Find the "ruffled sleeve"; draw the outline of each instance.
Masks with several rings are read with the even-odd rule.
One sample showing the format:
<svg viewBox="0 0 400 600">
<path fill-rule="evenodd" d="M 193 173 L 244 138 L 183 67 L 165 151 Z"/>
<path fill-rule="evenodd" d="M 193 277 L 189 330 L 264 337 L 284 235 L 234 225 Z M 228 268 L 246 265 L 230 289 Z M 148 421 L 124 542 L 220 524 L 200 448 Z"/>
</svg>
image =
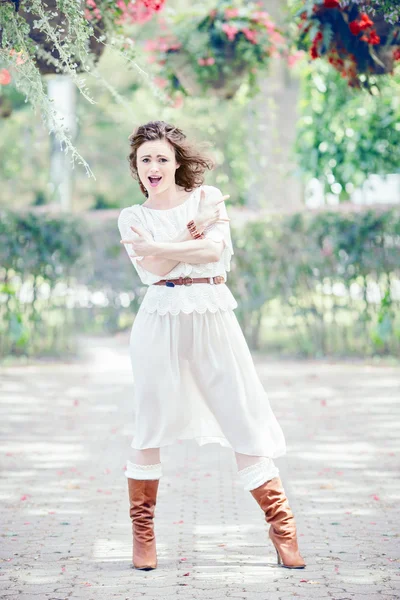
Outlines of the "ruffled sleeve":
<svg viewBox="0 0 400 600">
<path fill-rule="evenodd" d="M 231 257 L 234 253 L 230 230 L 230 226 L 228 221 L 216 223 L 207 228 L 204 232 L 206 237 L 217 242 L 222 241 L 224 242 L 224 247 L 220 261 L 222 262 L 226 271 L 230 271 L 230 265 Z M 207 195 L 208 195 L 217 199 L 223 196 L 222 192 L 217 188 L 213 186 L 205 186 Z M 220 210 L 220 217 L 225 219 L 229 218 L 226 207 L 225 202 L 221 202 L 218 206 Z"/>
<path fill-rule="evenodd" d="M 131 225 L 137 226 L 147 231 L 154 239 L 154 235 L 152 231 L 150 231 L 146 224 L 142 222 L 134 206 L 122 209 L 118 219 L 118 227 L 121 235 L 121 239 L 134 240 L 137 235 L 130 228 Z M 125 245 L 126 250 L 130 259 L 136 270 L 142 282 L 147 285 L 150 285 L 160 280 L 160 276 L 152 273 L 143 268 L 140 264 L 140 261 L 145 257 L 135 256 L 131 256 L 134 252 L 130 245 Z"/>
</svg>

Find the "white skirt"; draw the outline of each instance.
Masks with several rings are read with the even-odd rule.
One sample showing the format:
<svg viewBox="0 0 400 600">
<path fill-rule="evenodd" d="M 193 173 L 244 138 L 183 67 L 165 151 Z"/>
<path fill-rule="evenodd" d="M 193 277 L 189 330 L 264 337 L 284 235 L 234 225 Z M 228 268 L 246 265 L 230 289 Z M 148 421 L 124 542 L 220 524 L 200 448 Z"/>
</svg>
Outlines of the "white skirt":
<svg viewBox="0 0 400 600">
<path fill-rule="evenodd" d="M 139 310 L 132 327 L 130 342 L 130 351 L 134 380 L 134 435 L 131 446 L 136 449 L 157 448 L 172 444 L 179 440 L 194 439 L 200 445 L 217 442 L 240 453 L 275 458 L 284 454 L 286 450 L 283 432 L 273 413 L 266 393 L 259 379 L 246 341 L 233 310 L 200 313 L 196 312 L 162 315 Z"/>
</svg>

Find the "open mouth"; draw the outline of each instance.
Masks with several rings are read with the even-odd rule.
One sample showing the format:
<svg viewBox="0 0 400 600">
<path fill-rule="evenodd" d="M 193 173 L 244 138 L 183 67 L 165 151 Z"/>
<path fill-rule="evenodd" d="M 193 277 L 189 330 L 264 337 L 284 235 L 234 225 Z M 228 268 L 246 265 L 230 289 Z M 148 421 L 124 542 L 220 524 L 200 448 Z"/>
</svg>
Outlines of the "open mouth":
<svg viewBox="0 0 400 600">
<path fill-rule="evenodd" d="M 163 177 L 148 177 L 150 184 L 152 187 L 156 187 L 160 182 L 162 178 Z"/>
</svg>

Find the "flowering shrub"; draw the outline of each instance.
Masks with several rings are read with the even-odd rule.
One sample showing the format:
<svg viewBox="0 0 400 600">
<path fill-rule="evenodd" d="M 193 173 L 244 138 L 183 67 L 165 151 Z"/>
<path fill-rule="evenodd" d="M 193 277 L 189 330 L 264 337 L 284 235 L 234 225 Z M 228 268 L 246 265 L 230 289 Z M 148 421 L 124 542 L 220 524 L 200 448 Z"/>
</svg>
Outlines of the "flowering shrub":
<svg viewBox="0 0 400 600">
<path fill-rule="evenodd" d="M 115 0 L 110 2 L 109 0 L 86 0 L 86 7 L 84 12 L 85 18 L 91 21 L 100 21 L 104 19 L 115 24 L 141 24 L 147 22 L 153 17 L 154 13 L 159 12 L 165 4 L 165 0 Z"/>
<path fill-rule="evenodd" d="M 311 58 L 326 57 L 331 65 L 346 79 L 351 86 L 359 87 L 363 84 L 368 85 L 370 75 L 379 75 L 393 72 L 394 62 L 400 59 L 400 25 L 389 23 L 382 14 L 375 11 L 368 14 L 362 11 L 361 4 L 354 2 L 331 0 L 306 0 L 298 15 L 300 19 L 299 27 L 300 37 L 300 46 L 308 48 Z"/>
<path fill-rule="evenodd" d="M 218 95 L 225 98 L 231 98 L 243 82 L 247 80 L 250 96 L 257 90 L 257 72 L 267 67 L 271 56 L 283 49 L 283 39 L 267 12 L 260 10 L 258 5 L 246 2 L 234 7 L 231 2 L 223 0 L 211 12 L 199 14 L 194 13 L 181 15 L 171 23 L 168 33 L 155 40 L 149 40 L 145 48 L 151 53 L 150 62 L 156 62 L 160 66 L 161 84 L 170 94 L 180 92 L 186 95 L 200 95 L 209 92 L 210 88 Z"/>
</svg>

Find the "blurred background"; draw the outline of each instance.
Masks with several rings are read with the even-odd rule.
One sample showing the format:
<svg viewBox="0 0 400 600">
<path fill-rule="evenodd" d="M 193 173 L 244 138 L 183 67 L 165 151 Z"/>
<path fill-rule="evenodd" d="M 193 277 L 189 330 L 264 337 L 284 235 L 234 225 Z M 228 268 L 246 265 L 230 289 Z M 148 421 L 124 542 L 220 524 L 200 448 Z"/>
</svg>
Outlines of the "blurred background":
<svg viewBox="0 0 400 600">
<path fill-rule="evenodd" d="M 228 283 L 240 306 L 236 311 L 251 349 L 285 356 L 323 357 L 328 356 L 400 356 L 400 35 L 398 2 L 277 1 L 247 2 L 163 0 L 86 0 L 77 11 L 75 0 L 45 3 L 3 0 L 0 5 L 0 359 L 75 355 L 81 335 L 112 335 L 130 328 L 145 292 L 121 244 L 116 220 L 121 209 L 145 200 L 128 169 L 128 137 L 136 126 L 154 119 L 174 123 L 195 140 L 208 143 L 218 166 L 205 180 L 231 196 L 228 205 L 235 251 Z"/>
</svg>

